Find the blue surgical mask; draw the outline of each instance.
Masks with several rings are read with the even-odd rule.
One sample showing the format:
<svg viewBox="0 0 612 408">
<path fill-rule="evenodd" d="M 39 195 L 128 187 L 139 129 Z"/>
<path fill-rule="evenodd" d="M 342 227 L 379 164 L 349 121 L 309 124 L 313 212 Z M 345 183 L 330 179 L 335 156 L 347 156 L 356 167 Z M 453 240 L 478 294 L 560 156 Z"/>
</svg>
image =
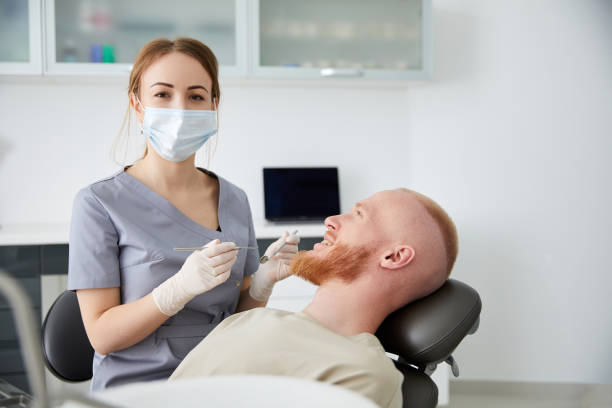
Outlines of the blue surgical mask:
<svg viewBox="0 0 612 408">
<path fill-rule="evenodd" d="M 189 110 L 146 107 L 142 127 L 144 135 L 150 140 L 151 144 L 157 153 L 166 160 L 177 162 L 184 161 L 202 147 L 210 137 L 217 133 L 217 124 L 216 111 L 206 110 Z"/>
</svg>

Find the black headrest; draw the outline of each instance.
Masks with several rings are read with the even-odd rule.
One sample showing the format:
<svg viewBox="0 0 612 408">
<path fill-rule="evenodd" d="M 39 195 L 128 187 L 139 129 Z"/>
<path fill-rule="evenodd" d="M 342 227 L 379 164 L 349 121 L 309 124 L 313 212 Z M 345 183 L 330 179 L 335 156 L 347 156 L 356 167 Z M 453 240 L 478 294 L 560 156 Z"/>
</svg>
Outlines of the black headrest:
<svg viewBox="0 0 612 408">
<path fill-rule="evenodd" d="M 478 293 L 472 288 L 466 284 L 450 278 L 440 289 L 425 297 L 409 304 L 389 315 L 381 325 L 376 334 L 387 352 L 399 355 L 408 363 L 424 368 L 427 364 L 440 362 L 450 355 L 465 336 L 477 325 L 482 305 Z"/>
<path fill-rule="evenodd" d="M 45 318 L 42 328 L 42 337 L 43 353 L 45 364 L 53 374 L 65 381 L 82 381 L 89 380 L 92 376 L 92 366 L 94 351 L 88 340 L 81 316 L 76 293 L 71 291 L 64 291 L 56 300 L 50 308 Z"/>
</svg>

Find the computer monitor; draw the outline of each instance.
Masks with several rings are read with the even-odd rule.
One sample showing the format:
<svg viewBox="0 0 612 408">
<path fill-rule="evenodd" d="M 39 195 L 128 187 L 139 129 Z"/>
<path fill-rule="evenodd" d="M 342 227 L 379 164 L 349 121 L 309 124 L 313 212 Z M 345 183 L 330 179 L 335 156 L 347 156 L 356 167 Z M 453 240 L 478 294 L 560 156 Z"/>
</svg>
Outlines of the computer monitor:
<svg viewBox="0 0 612 408">
<path fill-rule="evenodd" d="M 305 221 L 322 221 L 328 216 L 340 213 L 338 171 L 337 167 L 320 167 L 316 168 L 263 168 L 265 215 L 266 220 L 278 222 Z"/>
</svg>

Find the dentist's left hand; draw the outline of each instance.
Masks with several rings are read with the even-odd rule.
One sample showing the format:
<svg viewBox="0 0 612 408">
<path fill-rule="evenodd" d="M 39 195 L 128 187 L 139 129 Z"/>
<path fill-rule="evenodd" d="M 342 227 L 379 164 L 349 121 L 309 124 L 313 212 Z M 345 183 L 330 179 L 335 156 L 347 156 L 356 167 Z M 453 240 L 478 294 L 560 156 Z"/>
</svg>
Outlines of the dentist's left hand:
<svg viewBox="0 0 612 408">
<path fill-rule="evenodd" d="M 267 248 L 264 255 L 270 256 L 273 253 L 286 242 L 288 243 L 274 256 L 265 263 L 260 265 L 258 270 L 253 276 L 249 290 L 249 294 L 253 299 L 263 302 L 267 301 L 271 294 L 275 283 L 286 278 L 291 275 L 290 263 L 297 253 L 300 240 L 299 236 L 285 232 L 281 237 Z"/>
</svg>

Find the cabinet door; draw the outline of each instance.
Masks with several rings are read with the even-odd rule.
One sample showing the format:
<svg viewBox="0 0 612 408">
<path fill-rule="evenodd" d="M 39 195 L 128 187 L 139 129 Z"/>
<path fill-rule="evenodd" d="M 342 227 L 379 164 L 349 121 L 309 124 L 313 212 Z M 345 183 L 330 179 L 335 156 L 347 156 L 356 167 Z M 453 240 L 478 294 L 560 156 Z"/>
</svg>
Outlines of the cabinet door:
<svg viewBox="0 0 612 408">
<path fill-rule="evenodd" d="M 246 25 L 246 0 L 223 1 L 209 0 L 173 1 L 157 0 L 45 0 L 47 54 L 46 59 L 46 72 L 56 74 L 94 75 L 99 74 L 127 74 L 141 47 L 151 40 L 162 37 L 172 39 L 183 36 L 196 38 L 210 47 L 218 58 L 221 74 L 230 75 L 241 75 L 246 69 L 245 29 Z"/>
<path fill-rule="evenodd" d="M 42 73 L 41 64 L 42 55 L 41 44 L 41 5 L 40 0 L 1 0 L 0 5 L 0 47 L 0 74 L 38 74 Z"/>
<path fill-rule="evenodd" d="M 425 79 L 429 76 L 431 61 L 431 0 L 314 0 L 310 1 L 294 0 L 253 0 L 253 32 L 251 36 L 254 40 L 252 68 L 255 75 L 269 77 L 317 78 L 324 77 L 361 77 L 375 79 Z"/>
</svg>

